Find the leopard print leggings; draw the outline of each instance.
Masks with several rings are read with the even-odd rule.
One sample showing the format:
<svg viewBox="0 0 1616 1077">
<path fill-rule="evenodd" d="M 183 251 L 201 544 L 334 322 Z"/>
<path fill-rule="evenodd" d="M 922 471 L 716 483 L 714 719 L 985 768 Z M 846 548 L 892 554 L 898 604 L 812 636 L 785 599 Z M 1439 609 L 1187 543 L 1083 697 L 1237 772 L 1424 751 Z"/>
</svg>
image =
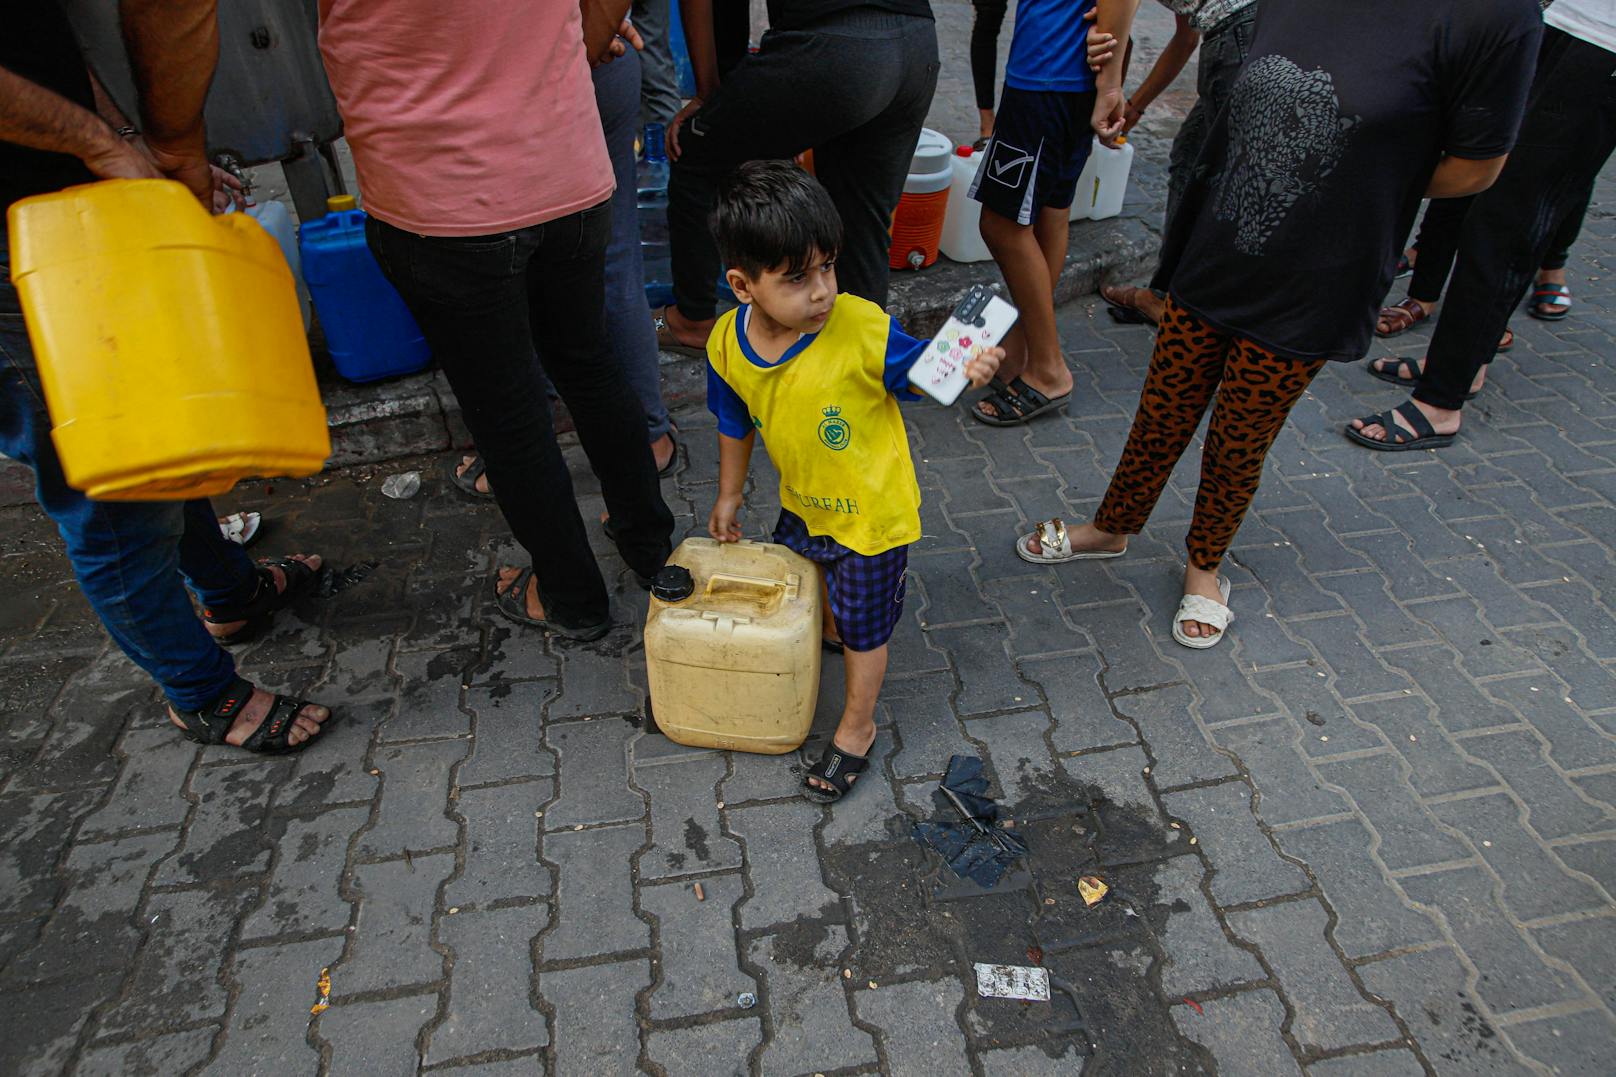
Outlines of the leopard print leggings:
<svg viewBox="0 0 1616 1077">
<path fill-rule="evenodd" d="M 1201 478 L 1186 544 L 1191 565 L 1208 572 L 1217 569 L 1258 489 L 1265 457 L 1287 416 L 1325 362 L 1286 360 L 1239 336 L 1216 331 L 1169 299 L 1162 317 L 1153 356 L 1126 446 L 1094 521 L 1097 527 L 1110 533 L 1135 534 L 1141 531 L 1215 393 L 1216 399 L 1203 450 Z"/>
</svg>

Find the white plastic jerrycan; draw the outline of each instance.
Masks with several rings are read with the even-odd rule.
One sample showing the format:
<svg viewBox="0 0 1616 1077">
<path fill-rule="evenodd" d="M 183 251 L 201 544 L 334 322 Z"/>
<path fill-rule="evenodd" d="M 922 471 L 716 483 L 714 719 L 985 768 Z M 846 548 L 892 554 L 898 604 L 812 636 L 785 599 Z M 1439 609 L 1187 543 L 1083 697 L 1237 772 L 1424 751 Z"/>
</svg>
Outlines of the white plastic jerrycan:
<svg viewBox="0 0 1616 1077">
<path fill-rule="evenodd" d="M 1085 219 L 1104 220 L 1120 214 L 1126 194 L 1135 148 L 1124 138 L 1119 138 L 1116 148 L 1106 147 L 1096 138 L 1080 178 L 1070 214 L 1070 220 Z"/>
<path fill-rule="evenodd" d="M 991 253 L 980 235 L 980 220 L 981 204 L 969 197 L 968 192 L 983 158 L 982 154 L 975 154 L 970 146 L 959 146 L 950 160 L 952 173 L 940 247 L 941 253 L 955 262 L 977 262 L 991 259 Z"/>
</svg>

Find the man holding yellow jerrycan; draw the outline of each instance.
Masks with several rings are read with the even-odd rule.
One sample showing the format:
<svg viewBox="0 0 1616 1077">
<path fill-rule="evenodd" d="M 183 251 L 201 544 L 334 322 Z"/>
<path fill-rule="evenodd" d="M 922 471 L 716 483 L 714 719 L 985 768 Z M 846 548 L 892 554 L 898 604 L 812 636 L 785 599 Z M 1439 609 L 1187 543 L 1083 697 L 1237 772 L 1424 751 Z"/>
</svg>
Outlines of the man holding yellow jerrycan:
<svg viewBox="0 0 1616 1077">
<path fill-rule="evenodd" d="M 317 556 L 296 555 L 257 563 L 221 535 L 215 512 L 203 496 L 180 500 L 186 489 L 224 490 L 238 473 L 226 464 L 209 475 L 186 474 L 183 460 L 156 481 L 164 500 L 139 500 L 157 487 L 128 478 L 96 486 L 73 460 L 65 467 L 57 450 L 85 437 L 72 431 L 74 373 L 82 383 L 97 358 L 57 345 L 84 339 L 87 325 L 115 345 L 126 327 L 113 314 L 118 302 L 90 286 L 62 304 L 60 245 L 90 228 L 137 230 L 145 213 L 169 214 L 182 228 L 212 228 L 193 198 L 212 203 L 212 181 L 203 138 L 202 107 L 218 55 L 217 16 L 212 1 L 120 0 L 120 16 L 141 96 L 143 136 L 131 139 L 97 114 L 89 72 L 57 0 L 9 5 L 0 19 L 0 202 L 8 211 L 0 242 L 0 452 L 34 470 L 37 500 L 58 526 L 83 594 L 123 651 L 152 676 L 168 698 L 170 719 L 192 740 L 272 754 L 301 750 L 317 738 L 331 714 L 328 708 L 258 690 L 238 675 L 226 645 L 245 640 L 312 583 L 322 563 Z M 112 374 L 148 378 L 148 390 L 175 375 L 172 355 L 143 360 L 134 348 Z M 197 454 L 232 442 L 232 432 L 252 419 L 223 408 L 211 417 L 219 432 Z M 103 456 L 130 455 L 164 435 L 158 416 L 144 416 L 151 434 L 104 448 Z M 324 459 L 314 437 L 305 460 L 286 469 L 316 470 Z M 47 396 L 60 415 L 55 441 L 44 403 Z M 186 589 L 188 583 L 204 610 L 199 622 Z M 56 194 L 99 179 L 119 182 Z M 151 327 L 127 326 L 132 340 Z"/>
</svg>

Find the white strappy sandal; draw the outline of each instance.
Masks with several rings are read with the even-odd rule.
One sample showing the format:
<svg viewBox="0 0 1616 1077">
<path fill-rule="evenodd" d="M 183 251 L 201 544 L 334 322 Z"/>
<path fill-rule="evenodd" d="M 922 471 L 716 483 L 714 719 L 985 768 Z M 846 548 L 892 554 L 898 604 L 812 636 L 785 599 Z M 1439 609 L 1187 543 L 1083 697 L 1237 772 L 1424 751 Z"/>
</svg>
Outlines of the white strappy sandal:
<svg viewBox="0 0 1616 1077">
<path fill-rule="evenodd" d="M 261 524 L 261 515 L 257 512 L 237 512 L 224 517 L 219 517 L 218 521 L 223 537 L 229 541 L 241 546 L 245 546 L 251 543 L 257 535 Z"/>
<path fill-rule="evenodd" d="M 1233 612 L 1227 604 L 1230 592 L 1230 583 L 1228 579 L 1220 576 L 1218 585 L 1223 601 L 1220 603 L 1200 595 L 1184 594 L 1172 624 L 1172 635 L 1175 641 L 1184 646 L 1195 649 L 1207 649 L 1217 645 L 1225 637 L 1227 628 L 1234 618 Z M 1183 630 L 1182 624 L 1186 621 L 1197 622 L 1217 628 L 1216 634 L 1210 636 L 1190 637 Z"/>
<path fill-rule="evenodd" d="M 1126 551 L 1106 551 L 1102 550 L 1074 551 L 1071 546 L 1069 536 L 1063 520 L 1056 518 L 1038 523 L 1033 534 L 1019 538 L 1016 545 L 1016 553 L 1024 561 L 1034 564 L 1056 564 L 1085 559 L 1110 559 L 1122 556 Z M 1039 539 L 1040 551 L 1034 554 L 1027 547 L 1027 539 L 1035 536 Z"/>
</svg>

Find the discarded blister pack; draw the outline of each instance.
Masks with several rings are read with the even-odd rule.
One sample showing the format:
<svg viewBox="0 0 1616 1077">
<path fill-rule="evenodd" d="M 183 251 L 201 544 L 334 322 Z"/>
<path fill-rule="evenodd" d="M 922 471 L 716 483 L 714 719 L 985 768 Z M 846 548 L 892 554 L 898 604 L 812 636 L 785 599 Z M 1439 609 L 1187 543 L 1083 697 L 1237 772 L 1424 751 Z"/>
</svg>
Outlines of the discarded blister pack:
<svg viewBox="0 0 1616 1077">
<path fill-rule="evenodd" d="M 945 324 L 910 369 L 909 380 L 912 385 L 946 406 L 954 403 L 970 382 L 964 369 L 969 360 L 986 348 L 1001 345 L 1016 322 L 1018 311 L 984 285 L 974 285 L 960 301 Z"/>
<path fill-rule="evenodd" d="M 1050 983 L 1048 970 L 1041 967 L 1017 966 L 1001 964 L 976 963 L 974 967 L 979 995 L 983 997 L 1046 1002 L 1050 1000 Z"/>
</svg>

